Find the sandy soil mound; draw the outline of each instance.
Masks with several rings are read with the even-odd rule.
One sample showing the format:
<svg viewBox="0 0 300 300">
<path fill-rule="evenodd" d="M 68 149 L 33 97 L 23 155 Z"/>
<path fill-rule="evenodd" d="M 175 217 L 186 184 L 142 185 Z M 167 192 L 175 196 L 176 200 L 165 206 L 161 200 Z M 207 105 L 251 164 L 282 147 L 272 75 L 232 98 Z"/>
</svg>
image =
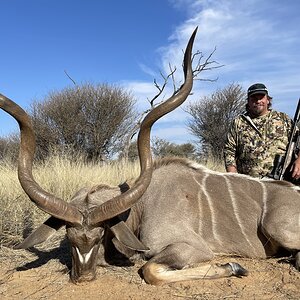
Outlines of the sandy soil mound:
<svg viewBox="0 0 300 300">
<path fill-rule="evenodd" d="M 37 249 L 32 252 L 24 250 L 15 250 L 5 247 L 0 248 L 0 299 L 133 299 L 243 299 L 300 299 L 300 274 L 293 266 L 292 262 L 288 258 L 272 259 L 265 260 L 223 257 L 217 260 L 218 263 L 225 263 L 229 261 L 236 261 L 250 271 L 249 276 L 241 278 L 232 277 L 224 279 L 189 281 L 158 286 L 147 285 L 138 275 L 138 271 L 144 262 L 139 259 L 133 267 L 99 267 L 97 271 L 97 279 L 92 282 L 76 285 L 69 282 L 69 269 L 70 259 L 67 246 L 60 243 L 54 244 L 52 249 Z"/>
</svg>

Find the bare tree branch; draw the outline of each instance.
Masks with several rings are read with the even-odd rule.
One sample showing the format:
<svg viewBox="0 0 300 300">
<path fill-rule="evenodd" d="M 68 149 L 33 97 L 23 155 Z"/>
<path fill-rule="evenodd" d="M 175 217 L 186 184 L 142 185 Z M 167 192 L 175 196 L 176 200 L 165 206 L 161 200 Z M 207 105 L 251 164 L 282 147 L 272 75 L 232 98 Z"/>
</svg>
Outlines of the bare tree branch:
<svg viewBox="0 0 300 300">
<path fill-rule="evenodd" d="M 132 139 L 138 131 L 142 120 L 145 114 L 146 114 L 155 107 L 164 101 L 164 99 L 157 103 L 154 102 L 161 96 L 170 80 L 172 80 L 173 90 L 173 96 L 179 91 L 180 87 L 177 87 L 174 74 L 177 70 L 176 66 L 173 68 L 169 62 L 169 67 L 170 71 L 168 75 L 164 75 L 161 71 L 160 74 L 163 80 L 161 86 L 154 78 L 154 85 L 158 92 L 151 100 L 147 99 L 150 105 L 150 108 L 142 112 L 138 120 L 131 130 L 129 134 L 125 140 L 124 150 L 121 155 L 123 158 L 128 159 L 129 148 L 131 143 Z M 224 65 L 220 65 L 214 66 L 219 63 L 211 59 L 216 50 L 216 47 L 208 56 L 202 64 L 204 56 L 202 52 L 198 51 L 195 52 L 192 57 L 192 63 L 198 58 L 196 66 L 193 70 L 193 78 L 196 80 L 211 81 L 215 81 L 218 79 L 201 79 L 197 78 L 199 74 L 205 71 L 210 71 L 214 69 L 220 68 Z"/>
<path fill-rule="evenodd" d="M 193 70 L 193 76 L 195 80 L 206 81 L 210 81 L 212 82 L 217 80 L 218 78 L 213 79 L 209 79 L 197 78 L 200 73 L 205 71 L 209 71 L 223 67 L 225 65 L 218 65 L 220 64 L 216 61 L 211 59 L 214 54 L 216 50 L 216 46 L 214 49 L 208 56 L 202 64 L 201 62 L 204 57 L 203 53 L 198 50 L 199 51 L 196 51 L 192 58 L 193 62 L 195 60 L 198 55 L 198 61 L 195 68 Z"/>
<path fill-rule="evenodd" d="M 170 68 L 170 72 L 166 77 L 161 71 L 160 74 L 163 79 L 164 79 L 163 84 L 161 87 L 157 82 L 155 78 L 154 80 L 154 84 L 156 88 L 157 88 L 159 92 L 150 100 L 147 101 L 150 103 L 151 108 L 153 108 L 159 104 L 154 105 L 154 101 L 161 95 L 164 90 L 166 86 L 169 81 L 169 79 L 171 76 L 174 83 L 174 78 L 173 76 L 176 71 L 176 69 L 175 67 L 173 71 L 171 67 L 169 64 Z"/>
<path fill-rule="evenodd" d="M 75 86 L 78 84 L 71 78 L 71 77 L 67 72 L 65 69 L 64 72 L 68 78 L 72 81 Z"/>
</svg>

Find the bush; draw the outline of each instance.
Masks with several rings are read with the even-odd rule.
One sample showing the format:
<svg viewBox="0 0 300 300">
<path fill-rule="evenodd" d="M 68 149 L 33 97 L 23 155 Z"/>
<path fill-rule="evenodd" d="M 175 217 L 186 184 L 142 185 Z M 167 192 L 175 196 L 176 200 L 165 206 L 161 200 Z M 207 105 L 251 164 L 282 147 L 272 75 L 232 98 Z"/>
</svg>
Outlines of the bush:
<svg viewBox="0 0 300 300">
<path fill-rule="evenodd" d="M 66 88 L 58 92 L 51 92 L 42 102 L 34 101 L 31 107 L 31 115 L 33 122 L 37 139 L 37 157 L 44 160 L 49 154 L 52 149 L 63 152 L 66 151 L 85 155 L 89 160 L 96 159 L 104 160 L 111 157 L 123 147 L 124 138 L 130 130 L 133 125 L 136 114 L 133 107 L 135 102 L 131 94 L 116 86 L 110 86 L 105 84 L 97 85 L 86 84 L 79 86 L 75 86 L 71 88 Z"/>
</svg>

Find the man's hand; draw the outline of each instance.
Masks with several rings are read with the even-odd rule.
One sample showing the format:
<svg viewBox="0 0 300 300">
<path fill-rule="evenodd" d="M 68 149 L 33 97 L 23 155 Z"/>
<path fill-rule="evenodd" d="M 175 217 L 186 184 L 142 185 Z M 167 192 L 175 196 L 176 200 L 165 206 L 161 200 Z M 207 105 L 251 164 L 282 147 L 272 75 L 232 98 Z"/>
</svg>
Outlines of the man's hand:
<svg viewBox="0 0 300 300">
<path fill-rule="evenodd" d="M 236 166 L 232 165 L 230 165 L 226 167 L 226 171 L 229 172 L 234 173 L 238 173 L 237 170 Z M 299 169 L 300 167 L 300 159 L 299 161 Z M 300 172 L 300 168 L 299 171 Z M 300 173 L 298 174 L 300 175 Z"/>
<path fill-rule="evenodd" d="M 292 174 L 292 178 L 297 179 L 299 179 L 300 177 L 300 156 L 298 156 L 298 157 L 294 162 L 292 166 L 292 170 L 291 168 Z"/>
</svg>

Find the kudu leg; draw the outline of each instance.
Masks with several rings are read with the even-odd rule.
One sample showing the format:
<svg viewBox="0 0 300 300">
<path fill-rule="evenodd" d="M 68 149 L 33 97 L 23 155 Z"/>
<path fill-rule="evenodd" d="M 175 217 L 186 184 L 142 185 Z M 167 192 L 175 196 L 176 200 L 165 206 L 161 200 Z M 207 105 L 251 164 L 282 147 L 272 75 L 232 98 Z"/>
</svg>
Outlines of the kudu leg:
<svg viewBox="0 0 300 300">
<path fill-rule="evenodd" d="M 300 272 L 300 209 L 295 205 L 287 205 L 282 208 L 275 210 L 268 214 L 267 213 L 263 224 L 263 228 L 266 235 L 273 243 L 291 251 L 292 253 L 296 253 L 295 258 L 296 262 L 295 266 Z"/>
<path fill-rule="evenodd" d="M 201 279 L 209 279 L 227 277 L 235 275 L 236 276 L 240 276 L 247 275 L 247 271 L 238 264 L 236 263 L 230 263 L 223 265 L 209 264 L 205 264 L 195 267 L 188 268 L 188 266 L 194 264 L 209 260 L 213 258 L 213 254 L 208 248 L 206 251 L 203 249 L 199 250 L 185 243 L 176 244 L 170 245 L 161 252 L 146 263 L 142 268 L 142 274 L 145 281 L 150 284 L 157 285 L 174 282 L 181 281 Z"/>
</svg>

